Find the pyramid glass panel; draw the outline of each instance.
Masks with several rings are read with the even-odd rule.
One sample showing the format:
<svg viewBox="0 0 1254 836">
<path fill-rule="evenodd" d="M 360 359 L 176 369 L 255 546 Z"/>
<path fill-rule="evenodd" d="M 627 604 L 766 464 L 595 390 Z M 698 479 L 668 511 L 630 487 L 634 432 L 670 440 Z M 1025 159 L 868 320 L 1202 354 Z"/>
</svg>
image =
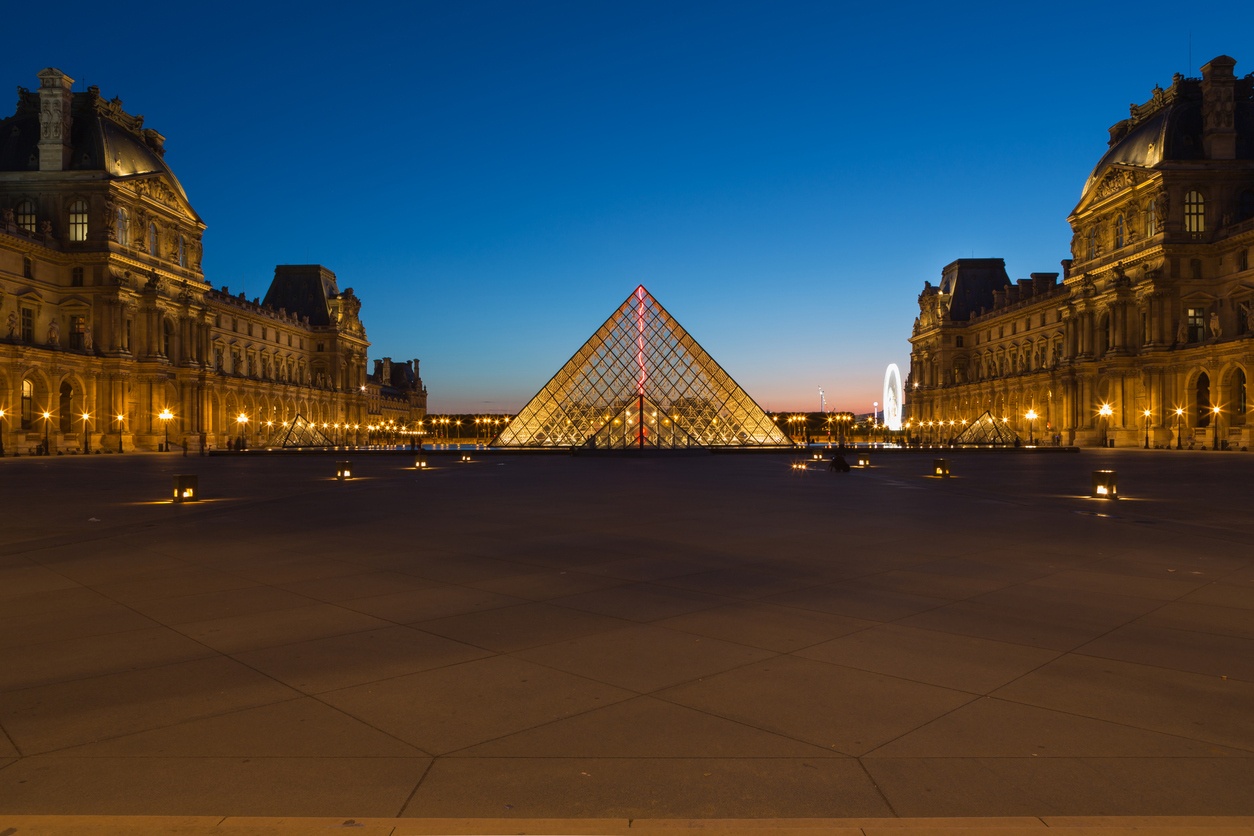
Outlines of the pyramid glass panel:
<svg viewBox="0 0 1254 836">
<path fill-rule="evenodd" d="M 322 433 L 316 425 L 308 421 L 302 415 L 297 415 L 290 425 L 286 423 L 272 427 L 270 436 L 262 443 L 263 447 L 293 448 L 312 447 L 329 447 L 334 446 L 333 442 Z"/>
<path fill-rule="evenodd" d="M 792 441 L 643 287 L 639 286 L 492 442 L 497 447 L 620 449 L 628 448 L 679 449 L 709 447 L 789 447 Z"/>
<path fill-rule="evenodd" d="M 1005 421 L 1000 421 L 993 417 L 987 409 L 983 414 L 959 434 L 952 442 L 956 445 L 1013 445 L 1019 437 L 1008 425 Z"/>
</svg>

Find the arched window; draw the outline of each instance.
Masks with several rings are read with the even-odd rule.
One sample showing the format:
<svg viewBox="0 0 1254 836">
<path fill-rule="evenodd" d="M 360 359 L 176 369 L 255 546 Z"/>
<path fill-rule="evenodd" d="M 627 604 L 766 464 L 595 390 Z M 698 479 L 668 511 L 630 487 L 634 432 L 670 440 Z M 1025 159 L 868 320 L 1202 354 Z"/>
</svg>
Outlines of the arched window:
<svg viewBox="0 0 1254 836">
<path fill-rule="evenodd" d="M 1248 404 L 1247 382 L 1244 370 L 1238 368 L 1233 375 L 1233 405 L 1234 413 L 1238 415 L 1246 415 Z"/>
<path fill-rule="evenodd" d="M 1158 233 L 1158 224 L 1156 200 L 1151 199 L 1148 204 L 1145 211 L 1145 235 L 1150 238 Z"/>
<path fill-rule="evenodd" d="M 1200 192 L 1194 190 L 1187 193 L 1184 202 L 1184 214 L 1185 232 L 1199 234 L 1205 232 L 1205 201 Z"/>
<path fill-rule="evenodd" d="M 1124 216 L 1121 214 L 1116 217 L 1115 224 L 1115 249 L 1120 249 L 1124 246 L 1125 240 L 1125 223 Z"/>
<path fill-rule="evenodd" d="M 149 255 L 154 257 L 158 255 L 158 233 L 156 223 L 150 223 L 148 233 L 148 247 Z"/>
<path fill-rule="evenodd" d="M 1086 241 L 1086 258 L 1090 260 L 1096 258 L 1097 254 L 1097 247 L 1098 233 L 1095 226 L 1088 231 Z"/>
<path fill-rule="evenodd" d="M 32 382 L 28 379 L 24 379 L 22 384 L 21 403 L 21 428 L 29 430 L 33 425 L 34 416 L 33 393 L 34 388 Z"/>
<path fill-rule="evenodd" d="M 1208 374 L 1203 373 L 1198 376 L 1196 387 L 1196 428 L 1209 427 L 1211 419 L 1210 383 Z"/>
<path fill-rule="evenodd" d="M 15 219 L 18 226 L 25 231 L 33 234 L 36 230 L 36 212 L 34 203 L 29 200 L 23 200 L 16 205 L 15 210 Z"/>
<path fill-rule="evenodd" d="M 120 206 L 117 210 L 115 233 L 117 242 L 122 246 L 129 246 L 130 242 L 130 237 L 129 214 L 126 208 Z"/>
<path fill-rule="evenodd" d="M 86 201 L 79 199 L 71 203 L 68 210 L 69 224 L 69 236 L 71 241 L 78 242 L 86 241 L 88 236 L 88 206 Z"/>
</svg>

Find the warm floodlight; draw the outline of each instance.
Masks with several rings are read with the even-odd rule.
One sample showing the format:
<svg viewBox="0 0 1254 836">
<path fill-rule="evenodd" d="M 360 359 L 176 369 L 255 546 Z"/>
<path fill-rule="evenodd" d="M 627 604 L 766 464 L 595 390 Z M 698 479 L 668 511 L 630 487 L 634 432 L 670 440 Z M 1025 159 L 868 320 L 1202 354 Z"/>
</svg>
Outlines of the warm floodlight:
<svg viewBox="0 0 1254 836">
<path fill-rule="evenodd" d="M 174 491 L 173 502 L 178 503 L 190 502 L 199 500 L 198 491 L 198 479 L 197 475 L 182 474 L 174 476 Z"/>
<path fill-rule="evenodd" d="M 1118 499 L 1116 471 L 1112 470 L 1098 470 L 1092 472 L 1091 493 L 1092 498 L 1109 499 Z"/>
<path fill-rule="evenodd" d="M 336 466 L 336 479 L 342 481 L 347 480 L 352 478 L 352 469 L 351 462 L 347 461 L 337 461 Z"/>
<path fill-rule="evenodd" d="M 933 460 L 933 474 L 937 477 L 946 478 L 950 477 L 950 468 L 948 460 L 943 458 Z"/>
</svg>

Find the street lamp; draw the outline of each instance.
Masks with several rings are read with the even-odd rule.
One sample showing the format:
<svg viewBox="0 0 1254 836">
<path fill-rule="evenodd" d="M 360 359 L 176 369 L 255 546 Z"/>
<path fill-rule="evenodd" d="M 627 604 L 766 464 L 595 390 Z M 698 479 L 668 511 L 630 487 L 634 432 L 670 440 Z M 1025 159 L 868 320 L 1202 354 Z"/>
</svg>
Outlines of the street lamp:
<svg viewBox="0 0 1254 836">
<path fill-rule="evenodd" d="M 1149 449 L 1149 442 L 1148 427 L 1150 418 L 1152 413 L 1150 409 L 1147 408 L 1143 410 L 1145 439 L 1144 444 L 1144 449 Z"/>
<path fill-rule="evenodd" d="M 119 446 L 118 449 L 119 454 L 123 453 L 123 441 L 124 423 L 125 415 L 122 413 L 118 413 L 115 417 L 118 423 Z"/>
<path fill-rule="evenodd" d="M 45 441 L 43 449 L 43 455 L 50 455 L 49 432 L 49 426 L 51 415 L 49 411 L 46 410 L 41 414 L 45 424 Z"/>
<path fill-rule="evenodd" d="M 1034 423 L 1038 416 L 1034 409 L 1029 409 L 1025 416 L 1029 422 L 1029 433 L 1030 431 L 1029 445 L 1034 447 Z"/>
<path fill-rule="evenodd" d="M 168 431 L 169 421 L 174 417 L 170 410 L 166 407 L 160 412 L 158 417 L 162 421 L 164 432 L 164 451 L 169 453 L 169 442 Z"/>
<path fill-rule="evenodd" d="M 1107 438 L 1109 419 L 1113 413 L 1113 411 L 1109 403 L 1103 403 L 1099 409 L 1098 414 L 1104 419 L 1102 425 L 1101 446 L 1107 447 Z"/>
<path fill-rule="evenodd" d="M 247 434 L 247 424 L 249 420 L 248 416 L 242 412 L 237 415 L 237 425 L 240 431 L 241 444 L 239 449 L 242 450 L 246 449 L 247 445 L 246 432 Z"/>
<path fill-rule="evenodd" d="M 85 411 L 81 416 L 83 424 L 84 454 L 90 454 L 90 434 L 88 424 L 91 415 Z M 2 445 L 0 445 L 0 455 L 3 455 Z"/>
<path fill-rule="evenodd" d="M 1215 451 L 1219 451 L 1218 440 L 1218 433 L 1221 410 L 1219 405 L 1212 406 L 1213 420 L 1213 448 Z"/>
<path fill-rule="evenodd" d="M 1182 449 L 1181 442 L 1182 431 L 1181 430 L 1181 423 L 1184 412 L 1184 407 L 1176 407 L 1174 410 L 1177 420 L 1177 445 L 1176 449 L 1178 450 Z"/>
<path fill-rule="evenodd" d="M 0 408 L 0 457 L 4 457 L 4 420 L 6 416 L 6 411 L 2 408 Z"/>
</svg>

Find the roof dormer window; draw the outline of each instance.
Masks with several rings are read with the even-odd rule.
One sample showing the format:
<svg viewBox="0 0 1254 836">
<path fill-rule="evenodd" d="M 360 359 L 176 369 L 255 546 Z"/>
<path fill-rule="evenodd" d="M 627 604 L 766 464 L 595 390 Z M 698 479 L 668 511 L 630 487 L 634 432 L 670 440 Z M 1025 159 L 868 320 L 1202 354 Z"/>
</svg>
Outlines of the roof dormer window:
<svg viewBox="0 0 1254 836">
<path fill-rule="evenodd" d="M 15 220 L 19 228 L 29 233 L 34 233 L 36 230 L 36 215 L 35 206 L 33 202 L 29 200 L 23 200 L 16 205 L 15 210 Z"/>
<path fill-rule="evenodd" d="M 1205 201 L 1200 192 L 1193 190 L 1186 194 L 1184 202 L 1184 217 L 1185 231 L 1192 234 L 1200 234 L 1205 232 Z"/>
<path fill-rule="evenodd" d="M 85 242 L 88 237 L 88 206 L 86 201 L 79 199 L 72 202 L 69 207 L 68 214 L 69 226 L 69 239 L 74 242 Z"/>
</svg>

